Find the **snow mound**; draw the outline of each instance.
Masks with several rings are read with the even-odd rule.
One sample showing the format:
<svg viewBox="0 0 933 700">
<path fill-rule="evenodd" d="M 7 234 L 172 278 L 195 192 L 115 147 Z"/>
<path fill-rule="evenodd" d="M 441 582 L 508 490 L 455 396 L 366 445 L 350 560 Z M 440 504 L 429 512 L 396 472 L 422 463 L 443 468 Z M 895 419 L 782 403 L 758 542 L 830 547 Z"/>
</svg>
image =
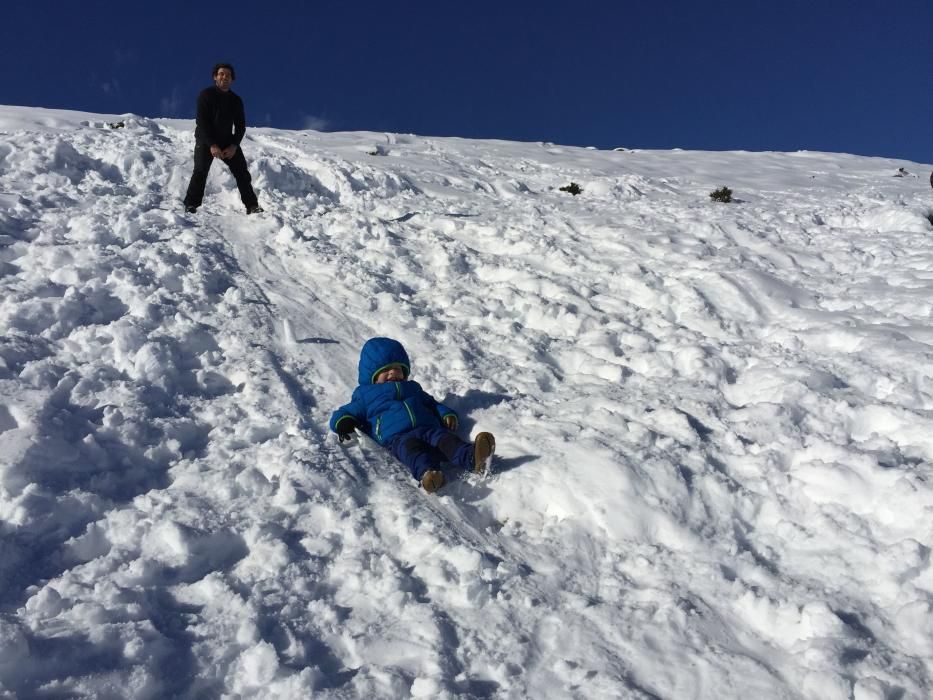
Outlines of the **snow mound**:
<svg viewBox="0 0 933 700">
<path fill-rule="evenodd" d="M 365 133 L 329 134 L 250 129 L 243 145 L 266 215 L 244 217 L 230 173 L 216 166 L 197 216 L 183 215 L 179 201 L 190 173 L 191 122 L 3 107 L 0 121 L 0 694 L 23 697 L 725 697 L 850 699 L 923 697 L 933 681 L 933 467 L 933 236 L 923 179 L 890 177 L 929 166 L 835 154 L 600 151 L 559 146 Z M 327 431 L 327 417 L 354 389 L 358 348 L 374 334 L 397 337 L 413 357 L 413 377 L 462 415 L 462 436 L 491 429 L 499 446 L 492 476 L 455 475 L 436 496 L 425 495 L 391 458 L 365 438 L 343 447 Z M 736 191 L 734 204 L 713 203 L 707 194 L 725 183 Z M 560 190 L 578 182 L 578 197 Z"/>
</svg>

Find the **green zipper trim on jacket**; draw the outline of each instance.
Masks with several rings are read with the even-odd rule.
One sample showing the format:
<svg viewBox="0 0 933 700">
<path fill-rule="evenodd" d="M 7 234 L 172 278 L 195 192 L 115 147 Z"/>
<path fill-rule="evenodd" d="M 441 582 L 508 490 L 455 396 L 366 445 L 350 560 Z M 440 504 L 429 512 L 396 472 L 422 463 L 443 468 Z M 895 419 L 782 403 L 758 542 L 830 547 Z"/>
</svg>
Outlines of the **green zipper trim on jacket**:
<svg viewBox="0 0 933 700">
<path fill-rule="evenodd" d="M 377 419 L 375 429 L 376 439 L 381 442 L 381 416 Z"/>
<path fill-rule="evenodd" d="M 408 413 L 410 418 L 411 423 L 413 428 L 416 427 L 416 421 L 413 413 L 408 405 L 407 400 L 402 402 Z"/>
</svg>

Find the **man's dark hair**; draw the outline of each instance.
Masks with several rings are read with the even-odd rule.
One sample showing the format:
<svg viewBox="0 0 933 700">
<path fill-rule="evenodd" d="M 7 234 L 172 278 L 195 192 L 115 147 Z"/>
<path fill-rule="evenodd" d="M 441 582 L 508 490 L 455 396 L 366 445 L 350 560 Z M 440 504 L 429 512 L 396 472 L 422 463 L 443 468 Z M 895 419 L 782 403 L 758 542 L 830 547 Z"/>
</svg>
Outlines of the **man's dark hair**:
<svg viewBox="0 0 933 700">
<path fill-rule="evenodd" d="M 221 68 L 226 68 L 230 71 L 232 80 L 236 79 L 234 67 L 229 63 L 216 63 L 213 68 L 212 73 L 212 78 L 216 76 L 218 72 Z"/>
</svg>

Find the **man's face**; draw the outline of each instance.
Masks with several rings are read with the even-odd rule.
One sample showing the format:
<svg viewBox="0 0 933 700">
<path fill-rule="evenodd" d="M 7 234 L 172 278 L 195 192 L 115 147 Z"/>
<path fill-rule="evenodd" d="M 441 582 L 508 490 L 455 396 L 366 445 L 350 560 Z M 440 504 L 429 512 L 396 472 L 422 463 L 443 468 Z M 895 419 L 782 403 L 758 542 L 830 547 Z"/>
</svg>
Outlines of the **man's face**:
<svg viewBox="0 0 933 700">
<path fill-rule="evenodd" d="M 228 91 L 233 80 L 232 72 L 227 68 L 221 67 L 214 75 L 214 81 L 216 86 L 221 90 L 225 92 Z"/>
</svg>

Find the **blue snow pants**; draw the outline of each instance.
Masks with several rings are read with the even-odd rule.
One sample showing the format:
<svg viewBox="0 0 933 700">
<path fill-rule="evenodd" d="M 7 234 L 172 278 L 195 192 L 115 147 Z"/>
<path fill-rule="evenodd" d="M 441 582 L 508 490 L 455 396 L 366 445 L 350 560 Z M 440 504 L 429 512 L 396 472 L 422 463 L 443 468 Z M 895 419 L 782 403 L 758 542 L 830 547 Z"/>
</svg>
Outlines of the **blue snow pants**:
<svg viewBox="0 0 933 700">
<path fill-rule="evenodd" d="M 420 480 L 427 470 L 440 469 L 443 462 L 448 462 L 463 469 L 473 469 L 473 447 L 471 443 L 464 442 L 454 433 L 444 427 L 418 427 L 393 437 L 385 445 L 388 450 L 408 468 L 415 479 Z"/>
</svg>

